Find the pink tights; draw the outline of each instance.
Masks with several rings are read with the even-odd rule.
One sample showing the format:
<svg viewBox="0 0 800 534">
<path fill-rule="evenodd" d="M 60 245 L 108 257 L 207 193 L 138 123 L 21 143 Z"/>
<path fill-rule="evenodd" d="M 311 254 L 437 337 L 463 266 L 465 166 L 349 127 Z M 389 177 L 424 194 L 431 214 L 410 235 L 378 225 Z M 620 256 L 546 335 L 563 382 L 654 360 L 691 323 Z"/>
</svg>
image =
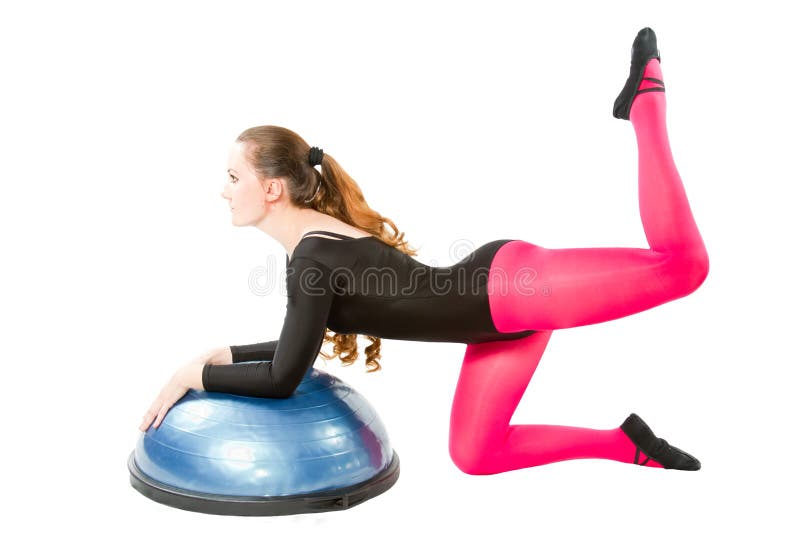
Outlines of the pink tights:
<svg viewBox="0 0 800 534">
<path fill-rule="evenodd" d="M 468 474 L 492 474 L 571 459 L 599 458 L 634 464 L 636 447 L 619 427 L 603 430 L 555 425 L 513 425 L 509 423 L 554 330 L 604 322 L 637 313 L 692 293 L 706 278 L 710 263 L 671 153 L 666 128 L 664 92 L 649 92 L 636 95 L 630 114 L 637 141 L 639 158 L 638 179 L 640 216 L 650 248 L 582 248 L 548 249 L 519 239 L 505 244 L 497 253 L 489 271 L 489 302 L 493 321 L 501 333 L 530 329 L 538 331 L 523 339 L 472 344 L 467 347 L 452 406 L 450 432 L 450 455 L 457 467 Z M 643 76 L 663 80 L 659 60 L 651 59 Z M 654 85 L 643 79 L 640 89 Z M 651 459 L 646 466 L 663 467 Z"/>
</svg>

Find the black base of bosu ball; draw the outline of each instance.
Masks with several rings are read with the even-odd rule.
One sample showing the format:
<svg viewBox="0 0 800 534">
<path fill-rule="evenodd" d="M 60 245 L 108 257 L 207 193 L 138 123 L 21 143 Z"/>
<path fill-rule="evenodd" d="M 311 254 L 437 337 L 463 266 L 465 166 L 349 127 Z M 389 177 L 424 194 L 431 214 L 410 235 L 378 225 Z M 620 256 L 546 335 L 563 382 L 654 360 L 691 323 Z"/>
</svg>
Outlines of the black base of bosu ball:
<svg viewBox="0 0 800 534">
<path fill-rule="evenodd" d="M 258 516 L 301 514 L 349 509 L 386 491 L 399 479 L 399 457 L 390 445 L 387 433 L 376 412 L 364 397 L 338 378 L 312 367 L 292 396 L 284 399 L 260 398 L 191 390 L 170 409 L 158 428 L 149 427 L 127 459 L 131 485 L 143 495 L 159 503 L 190 511 L 223 515 Z"/>
<path fill-rule="evenodd" d="M 399 459 L 395 452 L 389 466 L 375 478 L 353 486 L 325 492 L 303 495 L 280 497 L 235 497 L 190 491 L 158 482 L 141 472 L 135 464 L 134 452 L 130 453 L 128 464 L 131 484 L 141 493 L 154 501 L 174 507 L 190 511 L 221 515 L 254 516 L 272 516 L 334 511 L 351 508 L 388 490 L 399 479 Z"/>
</svg>

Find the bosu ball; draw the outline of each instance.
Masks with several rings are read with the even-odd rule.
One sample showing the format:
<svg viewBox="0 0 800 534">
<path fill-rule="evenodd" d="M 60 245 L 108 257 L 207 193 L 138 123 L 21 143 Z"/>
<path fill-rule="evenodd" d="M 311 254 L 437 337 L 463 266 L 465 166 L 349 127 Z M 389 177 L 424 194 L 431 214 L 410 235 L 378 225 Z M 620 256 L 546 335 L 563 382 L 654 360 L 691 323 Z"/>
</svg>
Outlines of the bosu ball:
<svg viewBox="0 0 800 534">
<path fill-rule="evenodd" d="M 376 412 L 364 397 L 337 377 L 311 367 L 294 393 L 289 398 L 258 398 L 190 389 L 168 412 L 157 429 L 152 426 L 140 436 L 128 459 L 131 485 L 146 497 L 163 504 L 187 510 L 212 514 L 254 516 L 321 512 L 347 509 L 387 491 L 399 478 L 399 457 L 390 445 L 387 432 Z"/>
</svg>

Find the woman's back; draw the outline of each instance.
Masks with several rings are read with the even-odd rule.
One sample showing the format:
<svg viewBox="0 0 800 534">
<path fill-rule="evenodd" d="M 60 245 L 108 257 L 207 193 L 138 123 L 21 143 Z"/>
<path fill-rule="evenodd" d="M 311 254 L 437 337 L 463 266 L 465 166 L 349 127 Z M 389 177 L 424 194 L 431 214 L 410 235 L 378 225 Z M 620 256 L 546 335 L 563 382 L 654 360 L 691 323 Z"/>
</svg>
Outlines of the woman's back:
<svg viewBox="0 0 800 534">
<path fill-rule="evenodd" d="M 491 320 L 487 291 L 490 265 L 498 249 L 510 240 L 496 240 L 481 246 L 468 256 L 454 265 L 442 267 L 429 266 L 371 236 L 356 238 L 328 231 L 313 231 L 305 233 L 293 252 L 291 261 L 287 254 L 287 287 L 304 288 L 303 279 L 311 280 L 315 271 L 322 277 L 312 289 L 332 291 L 334 295 L 328 317 L 327 327 L 338 333 L 366 334 L 384 338 L 423 341 L 474 343 L 503 339 L 516 339 L 531 334 L 532 330 L 509 333 L 499 333 Z M 289 277 L 300 277 L 299 284 L 289 283 Z"/>
</svg>

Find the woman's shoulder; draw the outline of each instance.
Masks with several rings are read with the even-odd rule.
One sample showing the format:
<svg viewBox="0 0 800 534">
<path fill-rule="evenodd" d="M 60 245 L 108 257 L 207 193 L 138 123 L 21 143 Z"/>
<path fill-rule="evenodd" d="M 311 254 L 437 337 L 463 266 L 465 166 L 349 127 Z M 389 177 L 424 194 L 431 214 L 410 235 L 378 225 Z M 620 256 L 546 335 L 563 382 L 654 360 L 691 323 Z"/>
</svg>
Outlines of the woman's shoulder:
<svg viewBox="0 0 800 534">
<path fill-rule="evenodd" d="M 303 271 L 307 268 L 326 268 L 332 270 L 351 266 L 358 259 L 369 253 L 371 243 L 382 243 L 371 235 L 358 237 L 332 232 L 333 236 L 319 234 L 309 231 L 299 242 L 296 246 L 291 257 L 287 256 L 287 267 L 294 267 L 293 272 Z"/>
</svg>

